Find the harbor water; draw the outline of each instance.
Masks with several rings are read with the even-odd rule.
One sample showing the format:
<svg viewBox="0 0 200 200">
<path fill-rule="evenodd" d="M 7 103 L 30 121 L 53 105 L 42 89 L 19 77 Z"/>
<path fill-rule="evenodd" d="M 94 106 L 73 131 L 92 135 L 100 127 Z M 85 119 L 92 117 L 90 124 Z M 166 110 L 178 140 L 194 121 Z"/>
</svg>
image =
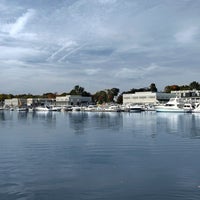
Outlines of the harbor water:
<svg viewBox="0 0 200 200">
<path fill-rule="evenodd" d="M 22 112 L 0 111 L 0 200 L 121 200 L 196 200 L 200 198 L 200 114 L 185 113 L 167 113 L 145 112 L 140 113 L 72 112 L 36 112 L 30 113 Z"/>
</svg>

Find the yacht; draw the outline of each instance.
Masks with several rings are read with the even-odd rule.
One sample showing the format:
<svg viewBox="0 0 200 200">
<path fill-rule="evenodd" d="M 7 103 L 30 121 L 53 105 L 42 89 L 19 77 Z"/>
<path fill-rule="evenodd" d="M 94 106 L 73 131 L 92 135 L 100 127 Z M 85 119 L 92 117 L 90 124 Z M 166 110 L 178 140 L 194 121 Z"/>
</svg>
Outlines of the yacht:
<svg viewBox="0 0 200 200">
<path fill-rule="evenodd" d="M 175 97 L 177 98 L 170 98 L 169 102 L 168 102 L 164 105 L 159 105 L 155 106 L 156 113 L 157 112 L 176 112 L 180 113 L 191 112 L 191 109 L 186 108 L 186 105 L 184 108 L 184 104 L 183 101 L 179 98 Z"/>
<path fill-rule="evenodd" d="M 121 110 L 119 106 L 117 105 L 111 105 L 106 108 L 104 110 L 108 112 L 120 112 Z"/>
<path fill-rule="evenodd" d="M 37 106 L 37 108 L 36 106 L 34 110 L 37 111 L 49 111 L 49 108 L 46 106 Z"/>
<path fill-rule="evenodd" d="M 198 103 L 192 111 L 194 113 L 200 113 L 200 104 Z"/>
<path fill-rule="evenodd" d="M 145 111 L 144 108 L 140 105 L 131 105 L 129 108 L 129 112 L 140 112 Z"/>
<path fill-rule="evenodd" d="M 17 106 L 16 111 L 21 112 L 27 112 L 28 110 L 28 108 L 26 107 L 18 107 Z"/>
<path fill-rule="evenodd" d="M 61 111 L 62 108 L 60 107 L 52 106 L 47 107 L 49 108 L 49 111 Z"/>
</svg>

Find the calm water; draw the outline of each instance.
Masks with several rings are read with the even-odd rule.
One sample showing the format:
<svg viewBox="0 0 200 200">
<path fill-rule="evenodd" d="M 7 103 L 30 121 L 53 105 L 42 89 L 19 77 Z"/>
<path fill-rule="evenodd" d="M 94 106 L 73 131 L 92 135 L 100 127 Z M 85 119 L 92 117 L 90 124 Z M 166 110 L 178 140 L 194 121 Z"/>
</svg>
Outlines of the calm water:
<svg viewBox="0 0 200 200">
<path fill-rule="evenodd" d="M 182 114 L 146 113 L 32 113 L 0 112 L 0 200 L 83 200 L 178 200 L 200 200 L 200 114 Z"/>
</svg>

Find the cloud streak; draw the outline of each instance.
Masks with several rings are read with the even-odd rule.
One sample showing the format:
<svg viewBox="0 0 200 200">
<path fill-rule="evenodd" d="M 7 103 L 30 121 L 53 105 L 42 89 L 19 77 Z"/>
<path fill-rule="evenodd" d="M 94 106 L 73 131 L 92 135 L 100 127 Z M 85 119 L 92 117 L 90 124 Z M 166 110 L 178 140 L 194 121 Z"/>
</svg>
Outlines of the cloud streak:
<svg viewBox="0 0 200 200">
<path fill-rule="evenodd" d="M 160 90 L 171 82 L 177 82 L 177 84 L 186 84 L 196 78 L 195 73 L 198 68 L 200 61 L 199 55 L 200 48 L 199 44 L 200 40 L 199 33 L 200 2 L 196 1 L 171 1 L 155 0 L 149 1 L 133 0 L 74 0 L 46 1 L 28 1 L 14 0 L 9 2 L 0 1 L 0 66 L 5 76 L 0 75 L 0 84 L 7 82 L 6 77 L 10 75 L 7 69 L 11 69 L 15 72 L 15 76 L 10 76 L 9 80 L 11 84 L 7 84 L 2 92 L 8 92 L 12 90 L 19 92 L 45 92 L 43 85 L 46 85 L 45 89 L 57 91 L 62 91 L 71 90 L 75 84 L 82 84 L 88 91 L 113 87 L 120 87 L 121 90 L 127 90 L 133 87 L 142 87 L 147 86 L 154 81 Z M 24 81 L 20 81 L 27 76 L 27 88 L 24 87 Z M 11 87 L 15 85 L 16 77 L 18 82 L 18 86 L 15 90 Z M 180 78 L 180 72 L 185 79 Z M 37 76 L 31 78 L 31 73 Z M 187 72 L 189 67 L 190 73 Z"/>
</svg>

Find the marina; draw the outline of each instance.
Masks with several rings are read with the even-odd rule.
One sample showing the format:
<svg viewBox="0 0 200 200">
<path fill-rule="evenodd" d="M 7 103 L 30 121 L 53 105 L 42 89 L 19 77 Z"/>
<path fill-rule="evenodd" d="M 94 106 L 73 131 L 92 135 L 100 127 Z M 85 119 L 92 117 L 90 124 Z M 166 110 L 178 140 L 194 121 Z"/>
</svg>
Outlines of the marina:
<svg viewBox="0 0 200 200">
<path fill-rule="evenodd" d="M 82 199 L 86 199 L 119 200 L 123 199 L 130 200 L 134 199 L 139 200 L 161 200 L 195 200 L 200 198 L 200 162 L 198 158 L 200 149 L 200 127 L 199 122 L 200 118 L 200 114 L 176 113 L 144 112 L 138 113 L 118 112 L 12 112 L 8 111 L 0 112 L 0 158 L 1 162 L 0 169 L 0 199 L 10 200 L 23 199 L 33 200 L 38 199 L 42 200 L 67 199 L 73 200 Z"/>
</svg>

